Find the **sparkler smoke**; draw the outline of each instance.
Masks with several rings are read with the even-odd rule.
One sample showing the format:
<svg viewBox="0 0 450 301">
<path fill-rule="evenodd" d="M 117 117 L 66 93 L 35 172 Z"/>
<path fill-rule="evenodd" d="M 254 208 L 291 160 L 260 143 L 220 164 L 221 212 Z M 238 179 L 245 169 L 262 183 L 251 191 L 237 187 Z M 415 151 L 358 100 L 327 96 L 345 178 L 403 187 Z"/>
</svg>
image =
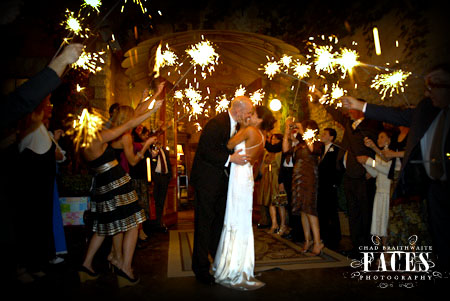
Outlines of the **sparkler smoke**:
<svg viewBox="0 0 450 301">
<path fill-rule="evenodd" d="M 381 98 L 383 101 L 389 91 L 389 97 L 391 97 L 395 91 L 399 94 L 399 88 L 404 93 L 404 82 L 411 74 L 411 72 L 405 72 L 401 70 L 398 70 L 391 73 L 385 74 L 379 74 L 375 76 L 370 87 L 379 90 L 379 94 L 383 96 Z"/>
</svg>

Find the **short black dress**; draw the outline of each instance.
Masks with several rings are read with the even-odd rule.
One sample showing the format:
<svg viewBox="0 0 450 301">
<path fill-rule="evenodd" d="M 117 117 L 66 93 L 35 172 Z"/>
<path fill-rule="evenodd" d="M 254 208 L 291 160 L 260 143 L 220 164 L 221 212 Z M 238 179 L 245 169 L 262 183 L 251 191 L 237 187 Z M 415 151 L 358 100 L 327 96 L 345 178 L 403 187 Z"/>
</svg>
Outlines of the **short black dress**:
<svg viewBox="0 0 450 301">
<path fill-rule="evenodd" d="M 114 149 L 109 144 L 104 153 L 98 158 L 88 163 L 89 167 L 95 172 L 94 181 L 94 186 L 91 196 L 91 210 L 93 222 L 93 231 L 100 235 L 114 235 L 121 232 L 125 232 L 137 226 L 146 220 L 145 211 L 138 205 L 138 195 L 132 187 L 130 176 L 125 172 L 118 162 L 116 158 Z"/>
</svg>

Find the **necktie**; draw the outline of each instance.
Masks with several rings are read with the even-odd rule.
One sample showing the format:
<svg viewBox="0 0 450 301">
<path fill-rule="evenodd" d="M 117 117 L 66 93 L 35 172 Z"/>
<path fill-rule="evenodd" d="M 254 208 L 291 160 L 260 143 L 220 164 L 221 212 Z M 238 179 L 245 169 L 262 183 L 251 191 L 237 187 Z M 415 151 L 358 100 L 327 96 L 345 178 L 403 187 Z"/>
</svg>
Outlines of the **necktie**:
<svg viewBox="0 0 450 301">
<path fill-rule="evenodd" d="M 159 157 L 161 170 L 161 174 L 166 174 L 167 170 L 166 165 L 166 161 L 165 163 L 164 156 L 162 154 L 163 151 L 161 150 L 160 149 L 158 155 Z"/>
<path fill-rule="evenodd" d="M 448 113 L 448 107 L 444 108 L 437 125 L 434 134 L 430 151 L 430 157 L 431 161 L 430 170 L 430 175 L 433 179 L 438 180 L 441 178 L 444 173 L 444 162 L 443 149 L 442 151 L 443 145 L 443 138 L 446 118 Z"/>
</svg>

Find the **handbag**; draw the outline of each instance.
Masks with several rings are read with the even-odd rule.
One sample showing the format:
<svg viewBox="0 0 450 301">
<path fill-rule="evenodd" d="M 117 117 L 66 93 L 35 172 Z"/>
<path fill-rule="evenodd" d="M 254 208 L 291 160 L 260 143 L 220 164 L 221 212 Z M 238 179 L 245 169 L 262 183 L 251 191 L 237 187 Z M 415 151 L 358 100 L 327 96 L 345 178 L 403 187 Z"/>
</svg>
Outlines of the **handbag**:
<svg viewBox="0 0 450 301">
<path fill-rule="evenodd" d="M 286 206 L 288 203 L 287 194 L 285 191 L 281 191 L 276 194 L 273 195 L 273 204 L 276 206 Z"/>
</svg>

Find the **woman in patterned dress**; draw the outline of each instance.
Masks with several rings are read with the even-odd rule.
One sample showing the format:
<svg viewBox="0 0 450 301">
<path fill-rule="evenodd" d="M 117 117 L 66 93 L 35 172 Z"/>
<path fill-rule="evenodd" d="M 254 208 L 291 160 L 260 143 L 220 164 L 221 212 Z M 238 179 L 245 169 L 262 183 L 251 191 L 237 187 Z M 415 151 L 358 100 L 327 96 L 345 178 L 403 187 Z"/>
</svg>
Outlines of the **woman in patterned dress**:
<svg viewBox="0 0 450 301">
<path fill-rule="evenodd" d="M 150 102 L 160 94 L 165 84 L 160 84 L 158 91 L 153 98 L 139 105 L 133 115 L 119 121 L 122 114 L 117 114 L 116 120 L 112 119 L 113 127 L 99 131 L 97 137 L 87 148 L 83 149 L 83 156 L 95 173 L 94 180 L 95 185 L 92 191 L 91 206 L 94 233 L 91 238 L 85 258 L 79 272 L 81 282 L 98 278 L 98 274 L 94 270 L 92 266 L 93 258 L 103 242 L 106 235 L 112 236 L 114 252 L 111 261 L 118 269 L 117 273 L 119 286 L 132 285 L 137 283 L 139 279 L 134 276 L 131 264 L 137 238 L 139 224 L 145 221 L 145 212 L 137 203 L 137 195 L 131 185 L 130 177 L 119 164 L 114 150 L 108 143 L 121 138 L 123 134 L 130 130 L 151 116 L 162 104 L 161 100 L 156 102 L 151 110 L 147 109 Z M 136 156 L 143 159 L 143 154 L 138 152 Z"/>
<path fill-rule="evenodd" d="M 293 153 L 294 164 L 292 186 L 292 215 L 300 215 L 304 232 L 305 242 L 302 251 L 305 253 L 309 251 L 314 255 L 320 255 L 324 246 L 320 238 L 320 232 L 317 209 L 318 170 L 318 161 L 322 151 L 321 143 L 313 140 L 303 140 L 303 134 L 308 130 L 316 130 L 315 134 L 317 137 L 318 131 L 318 126 L 316 122 L 312 120 L 304 120 L 300 123 L 292 124 L 286 124 L 286 131 L 283 142 L 283 151 Z M 288 147 L 293 143 L 289 143 L 290 131 L 295 128 L 298 128 L 298 133 L 296 137 L 300 142 L 293 148 Z M 312 232 L 313 240 L 311 238 L 311 231 Z"/>
</svg>

